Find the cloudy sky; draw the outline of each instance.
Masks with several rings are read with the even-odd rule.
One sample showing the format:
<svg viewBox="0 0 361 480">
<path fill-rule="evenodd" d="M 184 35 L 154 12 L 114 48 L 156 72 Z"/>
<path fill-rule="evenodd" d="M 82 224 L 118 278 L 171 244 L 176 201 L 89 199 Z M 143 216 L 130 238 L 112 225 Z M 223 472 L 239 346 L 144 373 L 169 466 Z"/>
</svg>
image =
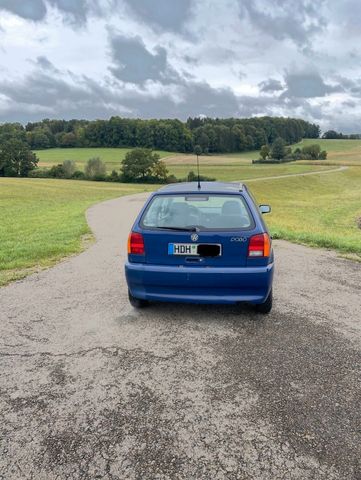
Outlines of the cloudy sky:
<svg viewBox="0 0 361 480">
<path fill-rule="evenodd" d="M 278 115 L 300 117 L 319 123 L 323 129 L 333 128 L 348 133 L 361 131 L 361 8 L 359 0 L 181 0 L 0 0 L 0 121 L 30 121 L 45 118 L 107 118 L 113 115 L 148 118 L 182 118 L 200 115 L 224 117 L 241 116 Z"/>
</svg>

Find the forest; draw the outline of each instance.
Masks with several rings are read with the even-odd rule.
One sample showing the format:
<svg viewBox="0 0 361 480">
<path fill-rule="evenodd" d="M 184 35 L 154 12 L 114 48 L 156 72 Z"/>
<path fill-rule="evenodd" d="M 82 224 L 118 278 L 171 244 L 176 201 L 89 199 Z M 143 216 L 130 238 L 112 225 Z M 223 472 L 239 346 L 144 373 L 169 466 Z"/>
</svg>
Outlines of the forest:
<svg viewBox="0 0 361 480">
<path fill-rule="evenodd" d="M 156 120 L 148 120 L 112 117 L 108 120 L 67 120 L 45 119 L 39 122 L 29 123 L 24 126 L 17 123 L 8 123 L 0 126 L 0 141 L 14 136 L 26 142 L 31 149 L 36 149 L 83 147 L 138 147 L 187 153 L 193 151 L 195 145 L 200 145 L 204 153 L 219 153 L 238 152 L 257 149 L 266 144 L 272 144 L 276 138 L 281 137 L 286 144 L 296 143 L 303 138 L 318 138 L 320 134 L 319 126 L 300 119 L 277 117 L 258 117 L 241 119 L 237 118 L 220 119 L 204 118 L 190 118 L 185 122 L 176 119 Z"/>
</svg>

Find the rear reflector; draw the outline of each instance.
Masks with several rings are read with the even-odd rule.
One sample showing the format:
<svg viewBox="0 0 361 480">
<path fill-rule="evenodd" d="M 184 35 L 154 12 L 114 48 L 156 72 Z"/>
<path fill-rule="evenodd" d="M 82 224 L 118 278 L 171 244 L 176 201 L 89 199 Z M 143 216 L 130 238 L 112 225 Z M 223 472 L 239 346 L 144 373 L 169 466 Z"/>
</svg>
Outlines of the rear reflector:
<svg viewBox="0 0 361 480">
<path fill-rule="evenodd" d="M 269 257 L 270 253 L 271 245 L 270 239 L 267 233 L 255 235 L 250 238 L 248 252 L 248 257 Z"/>
<path fill-rule="evenodd" d="M 143 255 L 145 254 L 144 242 L 142 234 L 134 232 L 129 233 L 128 242 L 128 254 Z"/>
</svg>

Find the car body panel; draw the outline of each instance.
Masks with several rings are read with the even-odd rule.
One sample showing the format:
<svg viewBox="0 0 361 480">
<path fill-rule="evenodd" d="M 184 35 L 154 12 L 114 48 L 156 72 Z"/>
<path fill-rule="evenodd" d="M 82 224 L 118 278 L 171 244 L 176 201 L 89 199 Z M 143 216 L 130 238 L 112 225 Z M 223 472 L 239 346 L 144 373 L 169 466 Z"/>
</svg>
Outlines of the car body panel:
<svg viewBox="0 0 361 480">
<path fill-rule="evenodd" d="M 256 304 L 263 303 L 271 291 L 273 278 L 274 264 L 273 249 L 269 257 L 248 257 L 249 238 L 255 235 L 268 232 L 258 208 L 247 189 L 236 184 L 213 182 L 202 182 L 200 192 L 196 183 L 186 184 L 178 184 L 164 187 L 151 195 L 139 214 L 131 231 L 143 234 L 145 255 L 129 255 L 125 267 L 126 277 L 129 289 L 133 297 L 145 300 L 198 303 L 229 303 L 248 302 Z M 141 221 L 145 212 L 155 196 L 164 195 L 196 195 L 201 194 L 223 195 L 241 195 L 246 202 L 252 221 L 250 228 L 226 230 L 201 230 L 196 232 L 197 244 L 221 244 L 222 255 L 215 257 L 196 257 L 185 255 L 168 255 L 168 247 L 170 243 L 193 243 L 192 237 L 194 232 L 166 230 L 144 227 Z"/>
</svg>

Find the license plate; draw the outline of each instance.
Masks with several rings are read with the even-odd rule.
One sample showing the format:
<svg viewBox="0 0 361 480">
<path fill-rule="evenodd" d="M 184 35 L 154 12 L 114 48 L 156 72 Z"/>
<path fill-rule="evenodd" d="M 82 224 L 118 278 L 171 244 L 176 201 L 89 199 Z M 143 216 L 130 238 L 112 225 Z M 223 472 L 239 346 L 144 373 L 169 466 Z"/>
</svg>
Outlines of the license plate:
<svg viewBox="0 0 361 480">
<path fill-rule="evenodd" d="M 194 256 L 198 256 L 198 244 L 175 243 L 174 243 L 169 243 L 168 246 L 168 254 L 171 255 L 181 255 Z"/>
</svg>

